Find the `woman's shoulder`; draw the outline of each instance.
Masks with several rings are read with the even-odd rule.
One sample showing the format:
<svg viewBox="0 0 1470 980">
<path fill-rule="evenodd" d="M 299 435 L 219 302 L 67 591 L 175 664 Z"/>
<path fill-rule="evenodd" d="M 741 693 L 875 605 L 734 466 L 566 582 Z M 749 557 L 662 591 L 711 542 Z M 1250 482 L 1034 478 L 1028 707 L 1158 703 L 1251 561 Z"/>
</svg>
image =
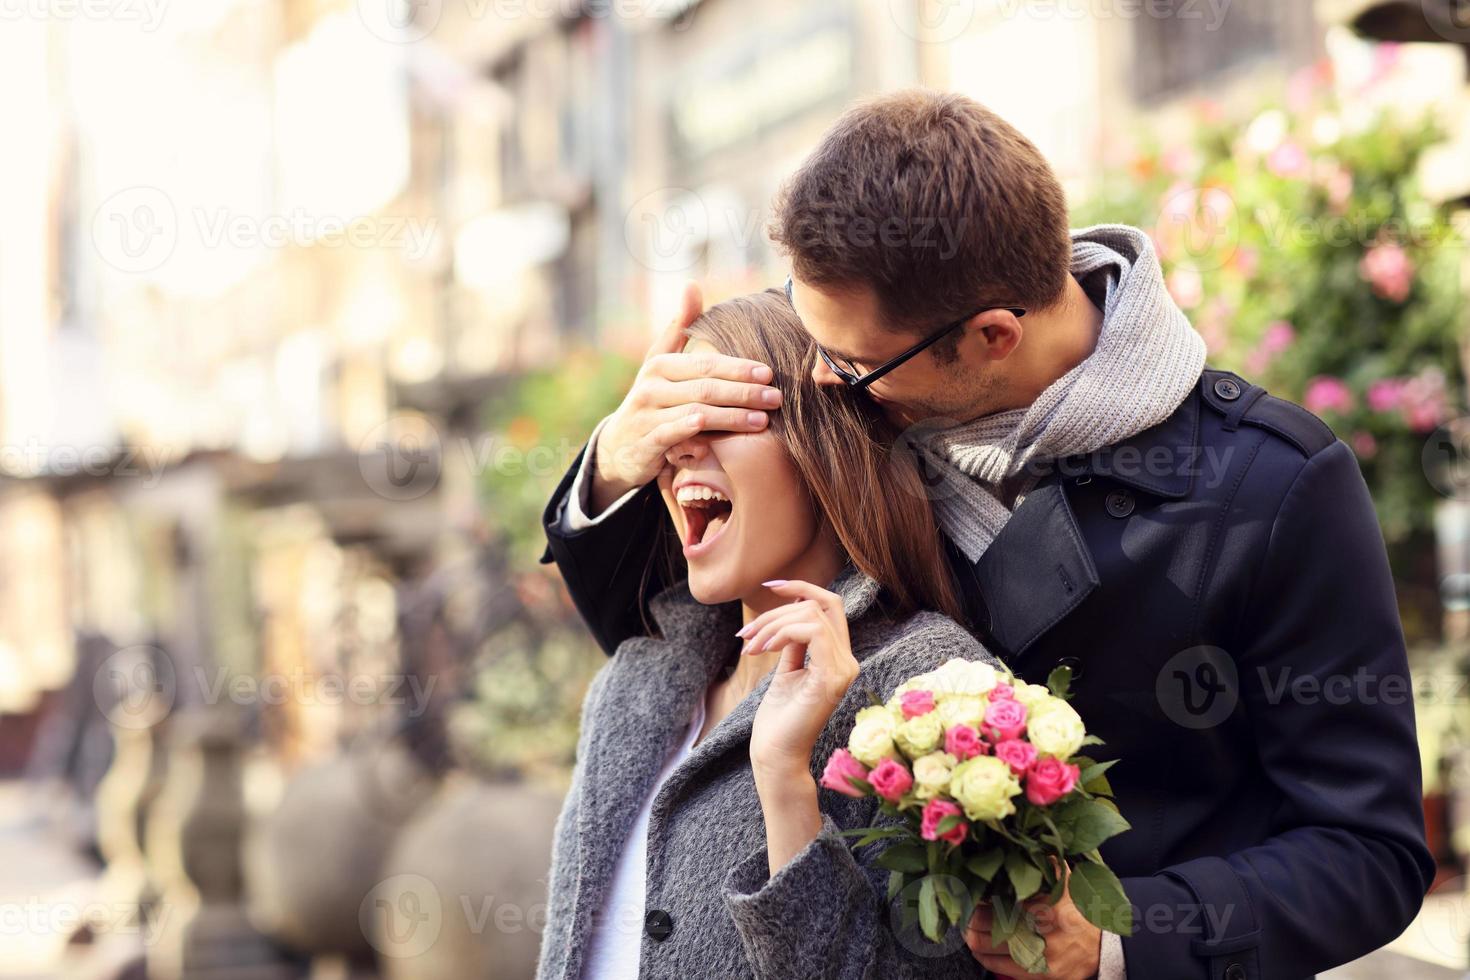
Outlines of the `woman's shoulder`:
<svg viewBox="0 0 1470 980">
<path fill-rule="evenodd" d="M 855 647 L 866 646 L 870 652 L 860 660 L 860 674 L 871 686 L 875 684 L 890 688 L 913 676 L 932 670 L 953 658 L 986 663 L 998 668 L 1002 666 L 999 660 L 960 624 L 948 616 L 932 611 L 920 611 L 900 620 L 858 626 L 867 635 L 853 638 Z"/>
</svg>

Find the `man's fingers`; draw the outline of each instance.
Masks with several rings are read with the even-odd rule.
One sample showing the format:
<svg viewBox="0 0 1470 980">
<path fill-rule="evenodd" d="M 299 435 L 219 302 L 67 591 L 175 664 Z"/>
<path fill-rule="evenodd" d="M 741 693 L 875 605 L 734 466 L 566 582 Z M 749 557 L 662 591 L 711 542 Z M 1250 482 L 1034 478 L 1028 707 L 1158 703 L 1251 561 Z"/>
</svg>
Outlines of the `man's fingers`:
<svg viewBox="0 0 1470 980">
<path fill-rule="evenodd" d="M 661 422 L 676 420 L 692 414 L 699 414 L 702 418 L 703 431 L 755 432 L 765 429 L 770 419 L 766 412 L 714 407 L 697 403 L 690 403 L 663 410 L 658 414 Z"/>
<path fill-rule="evenodd" d="M 652 359 L 656 355 L 681 351 L 686 343 L 685 330 L 702 313 L 702 296 L 698 282 L 691 281 L 686 283 L 679 310 L 674 317 L 649 348 L 644 360 Z"/>
<path fill-rule="evenodd" d="M 646 365 L 647 371 L 670 381 L 684 381 L 702 378 L 716 378 L 731 381 L 765 385 L 771 382 L 773 375 L 770 367 L 758 361 L 735 357 L 707 350 L 686 353 L 681 350 L 675 352 L 664 352 L 650 358 Z"/>
<path fill-rule="evenodd" d="M 782 399 L 780 391 L 773 387 L 751 383 L 735 382 L 714 378 L 701 378 L 676 382 L 658 379 L 649 379 L 643 383 L 643 397 L 655 408 L 688 404 L 701 404 L 716 407 L 741 408 L 768 411 L 779 407 Z"/>
</svg>

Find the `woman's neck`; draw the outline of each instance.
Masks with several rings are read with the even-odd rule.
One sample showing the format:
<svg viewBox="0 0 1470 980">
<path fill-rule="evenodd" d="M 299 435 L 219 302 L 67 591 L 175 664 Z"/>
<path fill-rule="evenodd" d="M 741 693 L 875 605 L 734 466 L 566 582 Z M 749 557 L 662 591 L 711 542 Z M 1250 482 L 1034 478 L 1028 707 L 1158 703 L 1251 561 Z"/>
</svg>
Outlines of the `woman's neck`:
<svg viewBox="0 0 1470 980">
<path fill-rule="evenodd" d="M 834 580 L 846 561 L 829 529 L 824 529 L 805 552 L 775 575 L 773 579 L 806 581 L 824 588 Z M 731 675 L 732 687 L 746 693 L 755 688 L 763 677 L 772 670 L 779 659 L 781 650 L 774 649 L 763 652 L 756 652 L 742 656 Z M 758 587 L 752 593 L 742 598 L 742 623 L 748 623 L 763 613 L 791 601 L 774 593 L 765 587 Z"/>
</svg>

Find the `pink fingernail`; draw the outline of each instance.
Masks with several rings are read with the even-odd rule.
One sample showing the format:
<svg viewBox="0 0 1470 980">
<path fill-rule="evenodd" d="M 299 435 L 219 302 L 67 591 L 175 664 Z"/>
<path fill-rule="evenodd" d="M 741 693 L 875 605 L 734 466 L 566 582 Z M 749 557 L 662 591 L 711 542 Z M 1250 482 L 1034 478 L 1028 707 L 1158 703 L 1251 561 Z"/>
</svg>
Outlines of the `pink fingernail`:
<svg viewBox="0 0 1470 980">
<path fill-rule="evenodd" d="M 776 579 L 778 580 L 772 580 L 761 583 L 764 587 L 779 587 L 787 584 L 788 580 Z"/>
<path fill-rule="evenodd" d="M 733 635 L 743 638 L 749 630 L 752 624 L 746 624 Z"/>
</svg>

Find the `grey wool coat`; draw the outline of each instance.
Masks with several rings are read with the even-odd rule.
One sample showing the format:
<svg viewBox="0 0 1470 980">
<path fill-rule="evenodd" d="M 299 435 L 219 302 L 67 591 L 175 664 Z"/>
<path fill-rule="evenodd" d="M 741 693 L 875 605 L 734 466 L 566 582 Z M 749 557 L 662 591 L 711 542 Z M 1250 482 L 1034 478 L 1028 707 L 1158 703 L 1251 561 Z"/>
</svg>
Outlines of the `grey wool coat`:
<svg viewBox="0 0 1470 980">
<path fill-rule="evenodd" d="M 645 980 L 724 980 L 753 977 L 771 980 L 938 978 L 980 977 L 983 973 L 955 931 L 945 946 L 930 945 L 911 929 L 903 930 L 886 897 L 888 872 L 873 863 L 883 842 L 856 851 L 836 831 L 871 825 L 878 815 L 876 801 L 819 790 L 823 833 L 773 877 L 769 875 L 764 826 L 748 754 L 752 720 L 769 683 L 769 676 L 705 737 L 668 777 L 655 798 L 648 829 L 645 909 L 656 925 L 608 923 L 638 930 L 641 947 L 639 976 Z M 574 780 L 557 823 L 538 980 L 578 980 L 619 857 L 632 826 L 670 752 L 685 737 L 696 705 L 736 652 L 739 605 L 705 606 L 694 600 L 683 582 L 655 596 L 650 605 L 660 636 L 626 639 L 592 684 L 584 704 Z M 833 751 L 842 746 L 869 689 L 886 700 L 900 682 L 955 657 L 999 663 L 967 633 L 947 617 L 925 611 L 897 623 L 881 612 L 876 582 L 849 565 L 829 587 L 843 597 L 859 676 L 825 728 L 812 755 L 812 772 L 817 777 Z"/>
</svg>

